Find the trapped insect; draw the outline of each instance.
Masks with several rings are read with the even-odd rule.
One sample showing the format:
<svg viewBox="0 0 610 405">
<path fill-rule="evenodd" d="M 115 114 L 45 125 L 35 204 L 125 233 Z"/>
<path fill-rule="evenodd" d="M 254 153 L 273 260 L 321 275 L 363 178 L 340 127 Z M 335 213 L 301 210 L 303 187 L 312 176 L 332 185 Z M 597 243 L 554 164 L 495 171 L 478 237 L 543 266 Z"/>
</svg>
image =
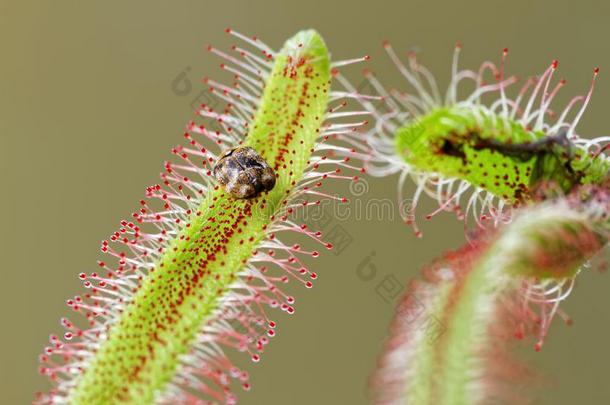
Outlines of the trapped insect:
<svg viewBox="0 0 610 405">
<path fill-rule="evenodd" d="M 252 147 L 239 147 L 223 152 L 213 170 L 214 176 L 227 192 L 236 198 L 242 199 L 256 197 L 260 192 L 272 190 L 275 185 L 276 179 L 276 174 L 266 161 Z"/>
</svg>

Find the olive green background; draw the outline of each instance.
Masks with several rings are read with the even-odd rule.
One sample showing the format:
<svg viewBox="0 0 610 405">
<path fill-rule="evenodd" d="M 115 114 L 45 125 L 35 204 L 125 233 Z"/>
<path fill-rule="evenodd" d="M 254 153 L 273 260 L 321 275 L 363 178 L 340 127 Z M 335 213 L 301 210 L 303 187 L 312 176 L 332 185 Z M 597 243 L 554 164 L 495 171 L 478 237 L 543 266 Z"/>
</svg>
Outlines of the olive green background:
<svg viewBox="0 0 610 405">
<path fill-rule="evenodd" d="M 508 70 L 522 76 L 541 72 L 554 57 L 560 60 L 559 74 L 569 80 L 558 107 L 573 95 L 586 91 L 594 65 L 602 68 L 593 100 L 579 128 L 582 135 L 605 135 L 610 127 L 608 108 L 610 97 L 610 55 L 608 44 L 610 5 L 592 1 L 400 1 L 309 1 L 289 2 L 237 1 L 212 2 L 200 1 L 0 1 L 0 6 L 0 272 L 0 404 L 23 404 L 31 401 L 35 392 L 48 386 L 37 373 L 37 357 L 51 333 L 60 333 L 59 318 L 69 313 L 64 300 L 81 291 L 77 273 L 94 270 L 100 240 L 107 237 L 135 207 L 146 186 L 154 183 L 171 146 L 182 141 L 182 129 L 192 115 L 190 104 L 203 87 L 198 80 L 203 75 L 219 76 L 219 59 L 204 51 L 208 42 L 226 48 L 235 41 L 223 32 L 227 25 L 247 34 L 255 34 L 277 49 L 295 31 L 310 27 L 321 31 L 336 60 L 370 53 L 369 66 L 393 84 L 403 85 L 380 48 L 386 38 L 402 51 L 417 47 L 423 60 L 445 86 L 454 43 L 459 40 L 464 46 L 461 66 L 474 68 L 484 59 L 498 60 L 503 47 L 510 47 Z M 334 220 L 354 240 L 339 254 L 329 252 L 311 263 L 321 276 L 312 290 L 298 290 L 295 316 L 277 315 L 278 333 L 260 363 L 249 365 L 254 390 L 241 395 L 242 404 L 368 404 L 367 379 L 374 367 L 394 308 L 375 291 L 377 286 L 392 275 L 404 284 L 425 263 L 464 240 L 461 225 L 449 214 L 424 223 L 424 239 L 416 239 L 409 228 L 397 221 Z M 573 328 L 556 321 L 542 353 L 534 354 L 530 346 L 523 350 L 549 379 L 548 386 L 538 392 L 535 404 L 610 404 L 609 362 L 610 320 L 610 281 L 606 274 L 584 273 L 565 308 L 576 319 Z M 369 192 L 360 198 L 394 199 L 396 178 L 368 179 Z M 182 71 L 193 88 L 171 85 Z M 347 70 L 357 85 L 363 65 Z"/>
</svg>

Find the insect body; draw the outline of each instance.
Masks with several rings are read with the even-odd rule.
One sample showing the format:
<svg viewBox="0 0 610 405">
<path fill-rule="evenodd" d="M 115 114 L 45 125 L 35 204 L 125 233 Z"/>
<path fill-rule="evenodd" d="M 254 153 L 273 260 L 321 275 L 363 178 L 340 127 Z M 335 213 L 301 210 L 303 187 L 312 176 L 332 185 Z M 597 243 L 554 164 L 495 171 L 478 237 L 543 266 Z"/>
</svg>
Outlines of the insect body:
<svg viewBox="0 0 610 405">
<path fill-rule="evenodd" d="M 272 190 L 276 181 L 276 176 L 274 171 L 265 160 L 253 148 L 247 147 L 239 147 L 223 152 L 218 161 L 214 167 L 213 172 L 216 179 L 231 196 L 241 199 L 256 197 L 260 192 Z"/>
</svg>

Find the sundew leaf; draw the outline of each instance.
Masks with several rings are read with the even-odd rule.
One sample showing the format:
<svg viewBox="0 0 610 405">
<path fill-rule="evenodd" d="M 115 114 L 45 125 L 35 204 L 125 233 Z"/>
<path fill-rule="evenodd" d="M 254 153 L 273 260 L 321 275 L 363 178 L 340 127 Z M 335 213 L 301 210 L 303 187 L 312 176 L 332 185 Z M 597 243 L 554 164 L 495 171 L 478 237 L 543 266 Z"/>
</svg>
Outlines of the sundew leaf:
<svg viewBox="0 0 610 405">
<path fill-rule="evenodd" d="M 221 67 L 236 76 L 234 86 L 226 86 L 206 78 L 210 92 L 224 103 L 220 109 L 204 104 L 198 112 L 206 123 L 189 123 L 185 136 L 189 145 L 172 149 L 180 161 L 166 163 L 163 184 L 150 187 L 133 221 L 121 221 L 121 227 L 102 247 L 117 263 L 98 262 L 104 273 L 80 274 L 90 292 L 67 301 L 72 309 L 85 315 L 89 326 L 63 319 L 64 337 L 51 336 L 51 344 L 42 356 L 41 372 L 58 383 L 52 391 L 38 396 L 38 403 L 102 404 L 194 403 L 202 399 L 233 404 L 232 380 L 249 389 L 248 374 L 233 365 L 221 347 L 235 348 L 248 353 L 256 363 L 264 347 L 275 334 L 276 323 L 267 316 L 267 308 L 278 307 L 289 314 L 294 312 L 294 298 L 284 293 L 279 285 L 294 279 L 310 288 L 317 275 L 304 267 L 297 253 L 317 257 L 319 252 L 282 244 L 275 233 L 293 231 L 311 238 L 329 249 L 333 246 L 320 240 L 320 234 L 290 221 L 293 210 L 309 204 L 295 201 L 298 196 L 328 197 L 317 189 L 325 177 L 352 178 L 338 174 L 349 159 L 331 159 L 332 153 L 359 157 L 353 149 L 318 143 L 329 139 L 334 125 L 326 121 L 330 97 L 331 64 L 325 43 L 315 31 L 301 31 L 289 40 L 277 54 L 259 40 L 226 30 L 246 43 L 245 47 L 234 46 L 235 57 L 210 46 L 209 50 L 226 60 Z M 235 199 L 214 183 L 211 170 L 219 154 L 199 142 L 213 142 L 221 151 L 240 145 L 253 147 L 274 169 L 277 175 L 275 188 L 252 199 Z M 319 169 L 321 161 L 335 165 L 330 173 Z M 350 138 L 353 132 L 332 137 L 341 141 Z"/>
<path fill-rule="evenodd" d="M 565 200 L 524 208 L 510 224 L 482 235 L 474 242 L 455 252 L 450 252 L 425 269 L 423 280 L 414 280 L 397 309 L 387 346 L 375 378 L 376 403 L 422 405 L 437 404 L 456 405 L 460 404 L 520 403 L 528 397 L 521 391 L 531 383 L 532 372 L 514 358 L 513 349 L 517 340 L 532 335 L 536 338 L 535 350 L 540 350 L 554 316 L 558 314 L 567 319 L 558 307 L 570 292 L 577 273 L 589 259 L 602 249 L 608 240 L 608 190 L 596 190 L 597 197 L 586 202 Z"/>
<path fill-rule="evenodd" d="M 518 121 L 505 121 L 489 115 L 488 111 L 474 107 L 439 108 L 418 119 L 415 123 L 402 126 L 396 133 L 396 152 L 409 164 L 420 170 L 438 174 L 444 177 L 461 179 L 500 198 L 515 207 L 531 199 L 535 188 L 543 182 L 556 182 L 565 193 L 579 185 L 598 184 L 603 181 L 610 166 L 608 159 L 592 157 L 582 149 L 574 145 L 561 145 L 562 140 L 543 142 L 552 138 L 541 131 L 526 130 Z"/>
<path fill-rule="evenodd" d="M 559 64 L 555 61 L 540 75 L 528 79 L 518 91 L 509 92 L 518 80 L 504 73 L 508 50 L 504 49 L 500 66 L 486 60 L 478 70 L 458 70 L 458 59 L 461 46 L 456 46 L 451 72 L 451 80 L 445 96 L 441 94 L 431 73 L 410 53 L 408 63 L 404 63 L 387 42 L 384 47 L 411 89 L 407 91 L 388 89 L 369 71 L 365 76 L 381 98 L 379 102 L 366 98 L 361 99 L 363 106 L 375 116 L 375 125 L 369 134 L 375 154 L 368 167 L 369 174 L 381 176 L 400 172 L 399 201 L 408 203 L 408 209 L 401 210 L 405 220 L 413 225 L 417 235 L 422 236 L 414 220 L 420 195 L 427 194 L 438 201 L 439 208 L 425 217 L 431 217 L 441 211 L 454 211 L 460 219 L 471 220 L 482 226 L 485 220 L 492 219 L 494 225 L 509 221 L 514 208 L 560 193 L 565 194 L 582 185 L 604 183 L 608 177 L 610 162 L 607 153 L 609 138 L 603 137 L 591 140 L 580 138 L 575 131 L 591 98 L 594 84 L 599 71 L 595 69 L 589 93 L 573 98 L 563 110 L 552 111 L 552 101 L 565 83 L 564 79 L 556 82 L 552 80 Z M 404 184 L 408 177 L 415 181 L 417 187 L 412 199 L 403 194 Z M 469 83 L 473 89 L 462 97 L 459 90 Z"/>
</svg>

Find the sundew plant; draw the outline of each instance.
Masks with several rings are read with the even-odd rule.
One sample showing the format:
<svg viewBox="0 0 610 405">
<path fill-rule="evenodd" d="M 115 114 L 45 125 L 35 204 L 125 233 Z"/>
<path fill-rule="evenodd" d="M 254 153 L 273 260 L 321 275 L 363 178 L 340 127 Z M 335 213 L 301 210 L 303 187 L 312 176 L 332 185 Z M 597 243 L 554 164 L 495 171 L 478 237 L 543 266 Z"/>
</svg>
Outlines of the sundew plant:
<svg viewBox="0 0 610 405">
<path fill-rule="evenodd" d="M 227 51 L 210 46 L 207 51 L 223 60 L 220 66 L 231 78 L 227 85 L 205 77 L 204 82 L 219 104 L 201 106 L 185 130 L 183 144 L 172 149 L 173 159 L 165 163 L 160 183 L 148 187 L 136 211 L 100 246 L 104 255 L 94 272 L 79 274 L 85 291 L 65 302 L 78 316 L 61 319 L 62 335 L 53 335 L 40 358 L 40 373 L 52 379 L 52 389 L 36 395 L 36 404 L 236 404 L 239 390 L 250 390 L 249 375 L 232 361 L 242 353 L 258 364 L 267 344 L 276 336 L 276 317 L 294 313 L 295 299 L 284 284 L 291 282 L 311 288 L 318 273 L 309 269 L 309 259 L 332 247 L 319 231 L 297 221 L 295 213 L 320 205 L 324 198 L 345 204 L 350 201 L 330 191 L 326 179 L 357 181 L 364 171 L 378 177 L 399 174 L 398 195 L 402 203 L 408 178 L 416 185 L 410 210 L 399 209 L 419 237 L 417 206 L 422 194 L 436 199 L 439 208 L 424 217 L 428 219 L 442 212 L 453 212 L 466 224 L 466 245 L 435 260 L 411 284 L 397 311 L 373 381 L 375 403 L 422 405 L 518 403 L 528 399 L 512 387 L 531 372 L 509 350 L 524 339 L 540 351 L 555 317 L 571 320 L 559 305 L 569 296 L 578 273 L 591 267 L 607 245 L 609 233 L 610 181 L 609 137 L 583 139 L 575 132 L 591 98 L 598 70 L 594 70 L 591 88 L 559 110 L 551 104 L 566 81 L 554 79 L 559 64 L 554 60 L 543 72 L 520 85 L 505 70 L 508 49 L 503 51 L 499 65 L 486 61 L 476 70 L 459 70 L 460 45 L 455 48 L 449 87 L 443 96 L 432 75 L 411 52 L 405 63 L 387 42 L 384 47 L 408 85 L 407 89 L 389 89 L 370 71 L 364 72 L 376 94 L 359 94 L 338 69 L 369 57 L 333 62 L 321 35 L 311 30 L 298 32 L 277 52 L 257 39 L 226 29 L 239 42 Z M 303 243 L 291 243 L 297 235 Z"/>
<path fill-rule="evenodd" d="M 458 63 L 461 45 L 456 46 L 451 67 L 451 81 L 443 97 L 433 76 L 417 59 L 416 54 L 411 52 L 406 63 L 400 59 L 388 42 L 383 47 L 411 88 L 407 89 L 386 89 L 371 71 L 365 71 L 366 77 L 379 94 L 381 101 L 376 103 L 361 97 L 363 105 L 377 118 L 369 140 L 375 152 L 368 167 L 370 174 L 380 176 L 399 173 L 399 200 L 404 201 L 403 187 L 409 176 L 417 184 L 410 211 L 402 210 L 418 236 L 422 236 L 414 219 L 421 194 L 427 194 L 438 201 L 439 209 L 425 216 L 429 218 L 442 211 L 453 211 L 462 219 L 474 221 L 478 225 L 489 218 L 496 224 L 509 220 L 513 209 L 535 198 L 541 187 L 552 185 L 559 193 L 568 193 L 583 184 L 599 184 L 605 180 L 610 164 L 604 152 L 610 138 L 582 139 L 574 132 L 591 98 L 599 68 L 594 69 L 591 87 L 585 95 L 575 97 L 562 109 L 554 111 L 551 103 L 566 81 L 562 79 L 552 83 L 559 63 L 554 60 L 541 74 L 528 79 L 510 95 L 508 91 L 517 86 L 518 78 L 505 74 L 505 65 L 508 49 L 503 50 L 500 66 L 488 61 L 475 70 L 459 70 Z M 466 96 L 460 97 L 460 88 L 472 88 Z"/>
<path fill-rule="evenodd" d="M 518 341 L 529 336 L 536 337 L 535 349 L 540 351 L 554 315 L 558 315 L 570 322 L 568 315 L 561 311 L 559 305 L 571 291 L 576 276 L 586 264 L 608 241 L 608 191 L 599 189 L 585 202 L 570 199 L 543 203 L 520 210 L 511 223 L 483 233 L 459 250 L 448 253 L 424 269 L 422 277 L 411 282 L 409 290 L 400 303 L 391 328 L 390 337 L 373 380 L 377 404 L 501 404 L 530 403 L 531 390 L 521 391 L 537 379 L 536 374 L 516 358 L 514 349 Z"/>
<path fill-rule="evenodd" d="M 60 404 L 236 403 L 235 384 L 249 390 L 248 372 L 237 368 L 224 351 L 232 349 L 245 353 L 258 363 L 265 346 L 275 334 L 277 309 L 292 315 L 295 299 L 281 288 L 291 280 L 310 288 L 317 275 L 302 263 L 302 256 L 319 256 L 318 251 L 282 243 L 282 233 L 293 232 L 313 241 L 323 250 L 332 248 L 317 231 L 292 221 L 294 211 L 318 204 L 324 198 L 347 200 L 320 190 L 326 178 L 357 179 L 359 167 L 352 166 L 350 159 L 362 157 L 351 145 L 364 121 L 349 122 L 350 117 L 360 118 L 361 112 L 346 110 L 348 93 L 331 90 L 332 72 L 342 66 L 365 58 L 333 63 L 323 40 L 315 31 L 300 31 L 276 52 L 256 38 L 246 37 L 230 29 L 226 30 L 241 42 L 227 53 L 211 46 L 207 50 L 223 59 L 222 68 L 233 76 L 232 86 L 205 79 L 211 93 L 220 100 L 222 107 L 214 109 L 202 104 L 196 121 L 189 123 L 184 134 L 185 143 L 172 149 L 174 160 L 165 163 L 160 183 L 149 187 L 139 207 L 100 248 L 105 255 L 94 272 L 79 274 L 87 291 L 66 301 L 79 318 L 62 318 L 63 336 L 52 335 L 41 357 L 40 373 L 49 376 L 55 385 L 48 393 L 39 393 L 35 403 Z M 235 199 L 215 182 L 212 171 L 220 153 L 238 146 L 251 147 L 267 162 L 277 175 L 274 188 L 250 199 Z M 342 174 L 344 169 L 357 170 L 350 175 Z"/>
<path fill-rule="evenodd" d="M 438 208 L 424 217 L 428 219 L 443 211 L 454 212 L 465 224 L 469 241 L 462 249 L 446 254 L 423 271 L 422 279 L 413 280 L 396 313 L 384 354 L 373 380 L 377 404 L 455 404 L 524 403 L 529 396 L 513 388 L 528 382 L 529 370 L 516 359 L 511 349 L 517 340 L 533 337 L 535 350 L 541 350 L 555 316 L 572 321 L 559 305 L 570 295 L 577 275 L 602 254 L 608 241 L 610 212 L 608 138 L 583 139 L 575 131 L 591 98 L 598 71 L 595 67 L 590 88 L 586 95 L 574 97 L 565 107 L 555 111 L 552 102 L 566 80 L 553 81 L 559 63 L 555 60 L 539 75 L 530 78 L 514 91 L 518 79 L 505 73 L 508 50 L 504 48 L 499 66 L 485 61 L 477 70 L 458 70 L 458 57 L 462 46 L 456 46 L 448 89 L 443 97 L 432 75 L 411 52 L 405 63 L 387 42 L 384 47 L 410 89 L 388 89 L 372 72 L 364 72 L 380 99 L 361 98 L 362 106 L 375 117 L 369 140 L 374 152 L 366 167 L 371 175 L 382 176 L 399 173 L 398 198 L 403 202 L 406 179 L 414 179 L 415 189 L 410 211 L 401 210 L 418 237 L 423 235 L 418 227 L 416 207 L 423 193 L 438 201 Z"/>
</svg>

